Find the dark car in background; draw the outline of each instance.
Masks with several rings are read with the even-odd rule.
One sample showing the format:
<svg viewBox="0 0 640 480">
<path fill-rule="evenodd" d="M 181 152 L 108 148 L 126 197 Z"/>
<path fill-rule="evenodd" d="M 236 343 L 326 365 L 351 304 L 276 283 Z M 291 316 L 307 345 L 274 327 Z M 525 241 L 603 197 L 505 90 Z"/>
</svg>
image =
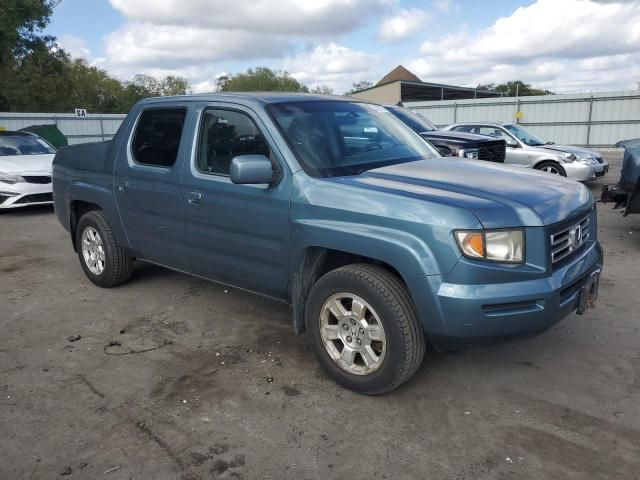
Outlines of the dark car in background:
<svg viewBox="0 0 640 480">
<path fill-rule="evenodd" d="M 620 178 L 619 182 L 615 186 L 604 185 L 601 197 L 602 203 L 615 202 L 614 208 L 624 207 L 623 215 L 625 216 L 631 213 L 640 213 L 640 139 L 634 139 L 617 142 L 616 147 L 621 147 L 625 149 Z"/>
<path fill-rule="evenodd" d="M 466 133 L 445 131 L 439 130 L 424 117 L 405 107 L 397 106 L 385 106 L 389 111 L 413 130 L 431 143 L 445 156 L 454 156 L 471 159 L 477 159 L 500 163 L 505 163 L 506 145 L 504 140 L 482 135 Z"/>
</svg>

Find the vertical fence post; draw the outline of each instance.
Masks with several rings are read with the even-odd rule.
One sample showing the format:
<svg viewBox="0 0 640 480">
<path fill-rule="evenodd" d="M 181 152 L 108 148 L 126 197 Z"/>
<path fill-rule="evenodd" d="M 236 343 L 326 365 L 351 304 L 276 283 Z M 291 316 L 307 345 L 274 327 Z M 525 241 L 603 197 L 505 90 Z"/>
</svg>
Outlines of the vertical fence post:
<svg viewBox="0 0 640 480">
<path fill-rule="evenodd" d="M 518 114 L 521 110 L 520 98 L 518 97 L 516 97 L 516 103 L 515 101 L 516 109 L 516 123 L 520 124 L 520 118 Z"/>
<path fill-rule="evenodd" d="M 453 122 L 454 124 L 457 123 L 457 109 L 458 105 L 456 101 L 454 104 L 453 117 Z"/>
<path fill-rule="evenodd" d="M 101 137 L 102 141 L 105 141 L 105 137 L 103 120 L 103 116 L 101 113 L 99 119 L 100 123 L 100 127 Z"/>
<path fill-rule="evenodd" d="M 589 103 L 588 118 L 587 127 L 586 146 L 590 148 L 590 138 L 592 121 L 592 117 L 594 98 L 592 94 L 589 99 Z"/>
</svg>

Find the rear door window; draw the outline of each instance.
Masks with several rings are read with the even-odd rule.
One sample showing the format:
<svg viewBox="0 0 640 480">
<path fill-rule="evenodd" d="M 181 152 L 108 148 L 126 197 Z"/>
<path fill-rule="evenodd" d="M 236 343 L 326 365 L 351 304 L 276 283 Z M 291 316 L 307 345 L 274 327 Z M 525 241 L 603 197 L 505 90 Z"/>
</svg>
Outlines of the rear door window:
<svg viewBox="0 0 640 480">
<path fill-rule="evenodd" d="M 174 165 L 176 161 L 186 115 L 186 108 L 159 108 L 157 109 L 147 109 L 142 112 L 137 124 L 132 144 L 132 154 L 135 162 L 144 165 L 170 167 Z"/>
</svg>

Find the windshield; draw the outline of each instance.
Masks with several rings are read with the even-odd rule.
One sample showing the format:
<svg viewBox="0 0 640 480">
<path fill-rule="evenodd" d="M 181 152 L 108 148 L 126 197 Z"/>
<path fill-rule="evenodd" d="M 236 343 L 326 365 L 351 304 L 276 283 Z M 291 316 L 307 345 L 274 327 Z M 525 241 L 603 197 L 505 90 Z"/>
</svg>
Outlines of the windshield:
<svg viewBox="0 0 640 480">
<path fill-rule="evenodd" d="M 406 108 L 387 107 L 393 114 L 400 119 L 413 130 L 418 133 L 433 131 L 437 130 L 437 128 L 422 116 Z"/>
<path fill-rule="evenodd" d="M 302 166 L 308 174 L 318 177 L 327 177 L 359 174 L 367 170 L 390 165 L 441 156 L 436 150 L 383 107 L 364 103 L 336 101 L 312 101 L 308 102 L 276 103 L 267 106 L 267 110 L 277 124 Z"/>
<path fill-rule="evenodd" d="M 0 156 L 32 155 L 49 154 L 55 154 L 56 150 L 46 142 L 38 137 L 32 135 L 12 134 L 0 134 Z"/>
<path fill-rule="evenodd" d="M 504 126 L 506 129 L 514 135 L 521 141 L 527 145 L 532 146 L 537 146 L 544 145 L 549 143 L 537 136 L 531 132 L 520 126 L 515 124 L 509 124 Z"/>
</svg>

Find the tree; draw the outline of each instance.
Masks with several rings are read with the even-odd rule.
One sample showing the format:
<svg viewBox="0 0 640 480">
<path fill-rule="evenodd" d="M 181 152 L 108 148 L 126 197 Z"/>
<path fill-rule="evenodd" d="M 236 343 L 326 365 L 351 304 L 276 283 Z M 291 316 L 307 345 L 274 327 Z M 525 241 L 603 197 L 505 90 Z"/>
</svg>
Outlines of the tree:
<svg viewBox="0 0 640 480">
<path fill-rule="evenodd" d="M 373 87 L 375 85 L 371 82 L 366 80 L 362 80 L 355 82 L 352 84 L 352 88 L 348 91 L 344 93 L 345 96 L 349 96 L 356 92 Z"/>
<path fill-rule="evenodd" d="M 8 110 L 11 104 L 8 96 L 20 86 L 16 81 L 16 68 L 26 55 L 37 49 L 41 52 L 46 46 L 50 46 L 53 41 L 53 37 L 42 35 L 42 31 L 48 23 L 53 9 L 58 2 L 50 0 L 1 0 L 0 5 L 0 110 Z"/>
<path fill-rule="evenodd" d="M 313 93 L 331 95 L 335 94 L 334 93 L 333 89 L 331 88 L 326 85 L 320 85 L 315 87 L 309 92 Z"/>
<path fill-rule="evenodd" d="M 486 90 L 500 93 L 504 96 L 527 96 L 548 95 L 555 94 L 552 91 L 534 88 L 531 84 L 528 84 L 520 80 L 510 81 L 504 84 L 478 84 L 477 89 L 482 90 Z"/>
<path fill-rule="evenodd" d="M 183 77 L 179 76 L 166 76 L 161 82 L 161 89 L 162 95 L 184 95 L 191 92 L 191 87 L 189 81 Z"/>
<path fill-rule="evenodd" d="M 292 77 L 290 73 L 284 70 L 280 71 L 275 71 L 265 67 L 257 67 L 254 69 L 249 69 L 244 73 L 240 73 L 226 77 L 219 77 L 217 82 L 218 88 L 222 91 L 274 91 L 297 92 L 308 92 L 308 88 Z"/>
</svg>

